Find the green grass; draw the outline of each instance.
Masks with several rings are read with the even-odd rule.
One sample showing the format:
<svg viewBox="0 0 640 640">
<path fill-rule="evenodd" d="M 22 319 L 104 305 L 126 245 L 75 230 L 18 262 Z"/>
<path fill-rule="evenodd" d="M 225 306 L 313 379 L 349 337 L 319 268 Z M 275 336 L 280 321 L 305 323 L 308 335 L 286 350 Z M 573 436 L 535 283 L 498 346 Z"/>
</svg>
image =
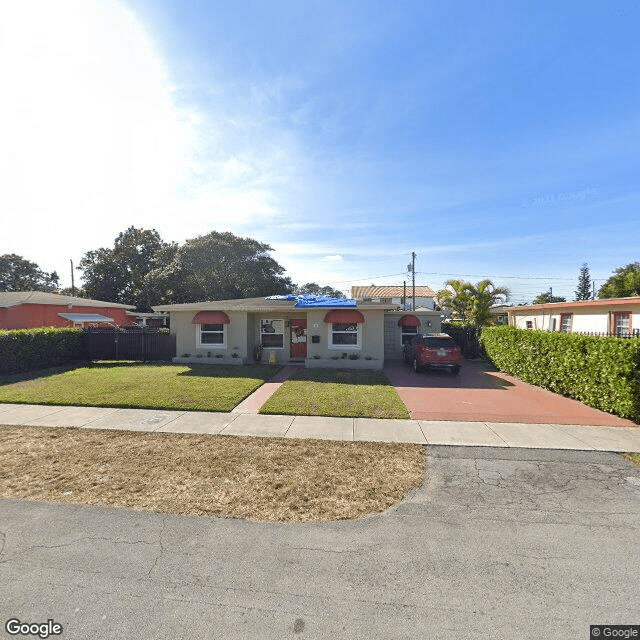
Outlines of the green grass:
<svg viewBox="0 0 640 640">
<path fill-rule="evenodd" d="M 225 366 L 157 364 L 122 362 L 101 362 L 65 371 L 46 371 L 20 377 L 16 376 L 0 379 L 0 403 L 11 403 L 69 405 L 130 408 L 171 409 L 226 412 L 232 409 L 278 371 L 280 367 L 263 365 Z"/>
<path fill-rule="evenodd" d="M 397 418 L 404 419 L 409 418 L 408 411 L 384 374 L 377 371 L 356 371 L 325 369 L 305 369 L 297 372 L 279 388 L 276 392 L 261 408 L 260 413 L 273 414 L 348 417 Z"/>
</svg>

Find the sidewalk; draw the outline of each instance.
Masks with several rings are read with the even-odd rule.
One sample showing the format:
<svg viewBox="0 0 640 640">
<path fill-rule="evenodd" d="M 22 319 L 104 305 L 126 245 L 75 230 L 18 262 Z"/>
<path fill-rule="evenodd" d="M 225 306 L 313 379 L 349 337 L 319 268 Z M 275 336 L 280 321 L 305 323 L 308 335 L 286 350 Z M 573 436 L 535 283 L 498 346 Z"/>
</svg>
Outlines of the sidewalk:
<svg viewBox="0 0 640 640">
<path fill-rule="evenodd" d="M 117 429 L 148 432 L 321 439 L 347 441 L 397 442 L 436 445 L 474 446 L 630 452 L 640 452 L 640 427 L 625 427 L 487 422 L 474 422 L 317 417 L 157 410 L 0 404 L 0 425 L 17 425 L 103 429 Z"/>
</svg>

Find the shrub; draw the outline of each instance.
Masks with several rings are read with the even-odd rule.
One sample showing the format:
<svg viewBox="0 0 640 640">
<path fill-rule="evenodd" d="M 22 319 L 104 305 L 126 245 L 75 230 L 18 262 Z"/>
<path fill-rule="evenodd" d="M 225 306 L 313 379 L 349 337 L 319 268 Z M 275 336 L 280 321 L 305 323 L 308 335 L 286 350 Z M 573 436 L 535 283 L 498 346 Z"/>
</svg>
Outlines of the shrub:
<svg viewBox="0 0 640 640">
<path fill-rule="evenodd" d="M 83 330 L 74 328 L 35 328 L 15 330 L 0 331 L 0 375 L 7 375 L 58 366 L 86 358 Z"/>
<path fill-rule="evenodd" d="M 575 399 L 593 407 L 640 422 L 640 338 L 623 339 L 614 337 L 597 337 L 566 333 L 525 330 L 505 326 L 501 327 L 484 327 L 482 334 L 482 343 L 488 356 L 497 368 L 524 381 Z"/>
<path fill-rule="evenodd" d="M 467 358 L 476 358 L 486 356 L 482 347 L 480 338 L 482 329 L 457 322 L 447 322 L 442 324 L 441 329 L 443 333 L 447 333 L 461 350 L 463 356 Z"/>
</svg>

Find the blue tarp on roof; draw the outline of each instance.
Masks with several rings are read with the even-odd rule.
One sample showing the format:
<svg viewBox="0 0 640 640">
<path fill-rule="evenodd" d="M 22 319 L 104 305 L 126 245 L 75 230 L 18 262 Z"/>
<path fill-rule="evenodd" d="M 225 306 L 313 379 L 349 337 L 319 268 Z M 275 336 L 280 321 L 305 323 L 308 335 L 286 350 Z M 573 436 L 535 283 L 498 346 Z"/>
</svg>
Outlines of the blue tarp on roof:
<svg viewBox="0 0 640 640">
<path fill-rule="evenodd" d="M 296 300 L 295 308 L 322 307 L 357 307 L 356 299 L 337 298 L 326 296 L 319 296 L 307 294 L 295 295 L 297 294 L 290 294 L 286 295 L 267 296 L 267 300 Z"/>
</svg>

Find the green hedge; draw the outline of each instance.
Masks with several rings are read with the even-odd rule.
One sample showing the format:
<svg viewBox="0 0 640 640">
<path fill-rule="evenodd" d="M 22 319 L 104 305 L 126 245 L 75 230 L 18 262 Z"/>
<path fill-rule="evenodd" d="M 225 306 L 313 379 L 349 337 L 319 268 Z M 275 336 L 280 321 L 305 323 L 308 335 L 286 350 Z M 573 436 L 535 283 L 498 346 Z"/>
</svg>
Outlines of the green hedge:
<svg viewBox="0 0 640 640">
<path fill-rule="evenodd" d="M 6 375 L 57 366 L 73 361 L 83 359 L 85 355 L 83 331 L 79 329 L 69 328 L 35 328 L 31 329 L 0 331 L 0 375 Z"/>
<path fill-rule="evenodd" d="M 640 422 L 640 338 L 623 339 L 612 337 L 594 337 L 567 333 L 517 329 L 512 326 L 498 327 L 485 327 L 482 332 L 482 343 L 489 358 L 499 369 L 524 381 L 575 399 L 598 409 Z"/>
</svg>

